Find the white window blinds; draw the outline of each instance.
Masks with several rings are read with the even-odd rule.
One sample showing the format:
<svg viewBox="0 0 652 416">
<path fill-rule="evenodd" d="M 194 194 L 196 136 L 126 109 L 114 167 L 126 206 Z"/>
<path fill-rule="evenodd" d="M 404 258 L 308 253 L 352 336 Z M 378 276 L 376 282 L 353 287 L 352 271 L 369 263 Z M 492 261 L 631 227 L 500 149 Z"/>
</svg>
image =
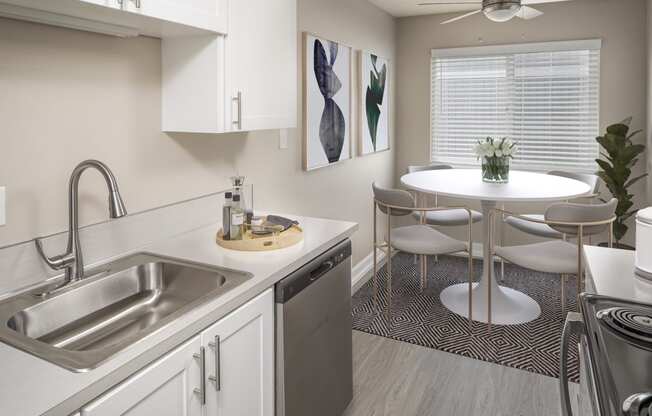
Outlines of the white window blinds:
<svg viewBox="0 0 652 416">
<path fill-rule="evenodd" d="M 599 149 L 595 140 L 599 127 L 599 75 L 601 41 L 587 41 L 433 50 L 432 56 L 431 115 L 431 160 L 459 164 L 479 164 L 473 152 L 473 147 L 477 140 L 488 136 L 512 138 L 518 145 L 519 151 L 512 164 L 517 168 L 532 169 L 556 169 L 594 171 Z"/>
</svg>

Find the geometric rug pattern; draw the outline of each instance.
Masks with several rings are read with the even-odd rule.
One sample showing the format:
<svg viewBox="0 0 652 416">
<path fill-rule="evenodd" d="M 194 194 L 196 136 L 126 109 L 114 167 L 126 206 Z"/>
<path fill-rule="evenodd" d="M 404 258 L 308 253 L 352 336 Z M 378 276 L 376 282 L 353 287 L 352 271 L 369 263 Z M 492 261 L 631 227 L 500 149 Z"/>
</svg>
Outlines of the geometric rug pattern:
<svg viewBox="0 0 652 416">
<path fill-rule="evenodd" d="M 500 284 L 522 292 L 533 298 L 541 307 L 541 317 L 526 324 L 512 325 L 493 325 L 490 332 L 487 324 L 473 321 L 472 330 L 467 319 L 448 310 L 439 299 L 441 291 L 452 284 L 467 283 L 467 258 L 441 255 L 436 263 L 433 255 L 428 258 L 428 284 L 424 292 L 420 290 L 419 266 L 411 254 L 399 253 L 392 258 L 393 279 L 392 312 L 390 322 L 384 312 L 387 303 L 386 280 L 386 266 L 378 270 L 378 311 L 374 308 L 371 279 L 354 294 L 352 307 L 353 329 L 367 333 L 460 355 L 552 377 L 559 377 L 560 340 L 565 318 L 561 310 L 561 280 L 559 275 L 535 272 L 510 264 L 505 264 L 505 279 Z M 576 276 L 570 276 L 567 280 L 567 311 L 576 311 Z M 579 379 L 578 353 L 576 348 L 570 348 L 569 376 L 576 383 Z M 474 282 L 479 280 L 482 269 L 481 259 L 474 262 Z M 495 269 L 498 275 L 499 269 L 498 262 Z"/>
</svg>

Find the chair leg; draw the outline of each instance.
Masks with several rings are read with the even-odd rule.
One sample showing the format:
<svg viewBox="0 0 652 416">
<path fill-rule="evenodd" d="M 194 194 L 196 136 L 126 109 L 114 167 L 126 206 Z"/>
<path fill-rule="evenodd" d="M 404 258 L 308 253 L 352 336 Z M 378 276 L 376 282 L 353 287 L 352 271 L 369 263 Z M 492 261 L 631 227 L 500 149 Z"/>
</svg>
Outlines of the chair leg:
<svg viewBox="0 0 652 416">
<path fill-rule="evenodd" d="M 468 270 L 469 292 L 469 328 L 471 332 L 473 328 L 473 296 L 472 292 L 473 286 L 473 258 L 472 251 L 470 248 L 469 253 Z"/>
<path fill-rule="evenodd" d="M 488 330 L 489 334 L 491 334 L 492 326 L 492 289 L 491 291 L 492 284 L 492 280 L 494 277 L 492 272 L 493 268 L 493 267 L 489 266 L 488 280 L 488 284 L 487 297 L 488 301 L 487 305 L 488 315 Z"/>
<path fill-rule="evenodd" d="M 387 307 L 387 319 L 391 322 L 392 291 L 392 256 L 391 233 L 391 217 L 392 216 L 388 215 L 387 224 L 387 240 L 388 244 L 387 251 L 387 274 L 388 278 L 387 285 L 387 296 L 388 300 Z"/>
<path fill-rule="evenodd" d="M 427 288 L 428 286 L 428 256 L 426 255 L 424 255 L 424 271 L 423 280 L 424 288 Z"/>
<path fill-rule="evenodd" d="M 579 296 L 582 291 L 583 283 L 583 236 L 584 238 L 583 231 L 583 227 L 581 224 L 578 231 L 577 242 L 578 245 L 577 250 L 578 270 L 577 271 L 577 306 L 579 311 L 580 300 Z"/>
<path fill-rule="evenodd" d="M 419 275 L 420 283 L 420 289 L 422 293 L 424 289 L 424 257 L 423 255 L 419 255 L 419 261 L 420 271 Z"/>
<path fill-rule="evenodd" d="M 566 292 L 567 276 L 566 274 L 561 274 L 561 296 L 562 312 L 562 316 L 564 317 L 566 316 L 567 302 Z"/>
</svg>

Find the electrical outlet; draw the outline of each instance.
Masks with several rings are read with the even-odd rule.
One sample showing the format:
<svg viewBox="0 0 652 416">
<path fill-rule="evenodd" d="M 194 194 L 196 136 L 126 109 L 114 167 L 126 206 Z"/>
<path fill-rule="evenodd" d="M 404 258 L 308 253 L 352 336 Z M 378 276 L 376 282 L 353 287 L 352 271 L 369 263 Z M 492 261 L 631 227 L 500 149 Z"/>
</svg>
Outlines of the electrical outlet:
<svg viewBox="0 0 652 416">
<path fill-rule="evenodd" d="M 287 149 L 288 147 L 288 130 L 286 129 L 280 129 L 279 132 L 279 149 Z"/>
<path fill-rule="evenodd" d="M 6 198 L 5 187 L 0 187 L 0 226 L 2 226 L 6 224 Z"/>
</svg>

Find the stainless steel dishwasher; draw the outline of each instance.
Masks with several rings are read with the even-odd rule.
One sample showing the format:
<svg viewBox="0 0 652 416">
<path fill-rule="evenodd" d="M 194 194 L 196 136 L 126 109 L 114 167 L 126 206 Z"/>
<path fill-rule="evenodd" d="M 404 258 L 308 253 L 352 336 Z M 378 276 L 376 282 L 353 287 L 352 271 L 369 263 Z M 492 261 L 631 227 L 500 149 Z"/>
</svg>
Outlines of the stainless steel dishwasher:
<svg viewBox="0 0 652 416">
<path fill-rule="evenodd" d="M 351 244 L 349 240 L 345 240 L 308 263 L 278 283 L 275 288 L 276 310 L 276 367 L 277 371 L 276 396 L 277 416 L 340 416 L 352 400 L 352 333 L 351 310 Z"/>
</svg>

